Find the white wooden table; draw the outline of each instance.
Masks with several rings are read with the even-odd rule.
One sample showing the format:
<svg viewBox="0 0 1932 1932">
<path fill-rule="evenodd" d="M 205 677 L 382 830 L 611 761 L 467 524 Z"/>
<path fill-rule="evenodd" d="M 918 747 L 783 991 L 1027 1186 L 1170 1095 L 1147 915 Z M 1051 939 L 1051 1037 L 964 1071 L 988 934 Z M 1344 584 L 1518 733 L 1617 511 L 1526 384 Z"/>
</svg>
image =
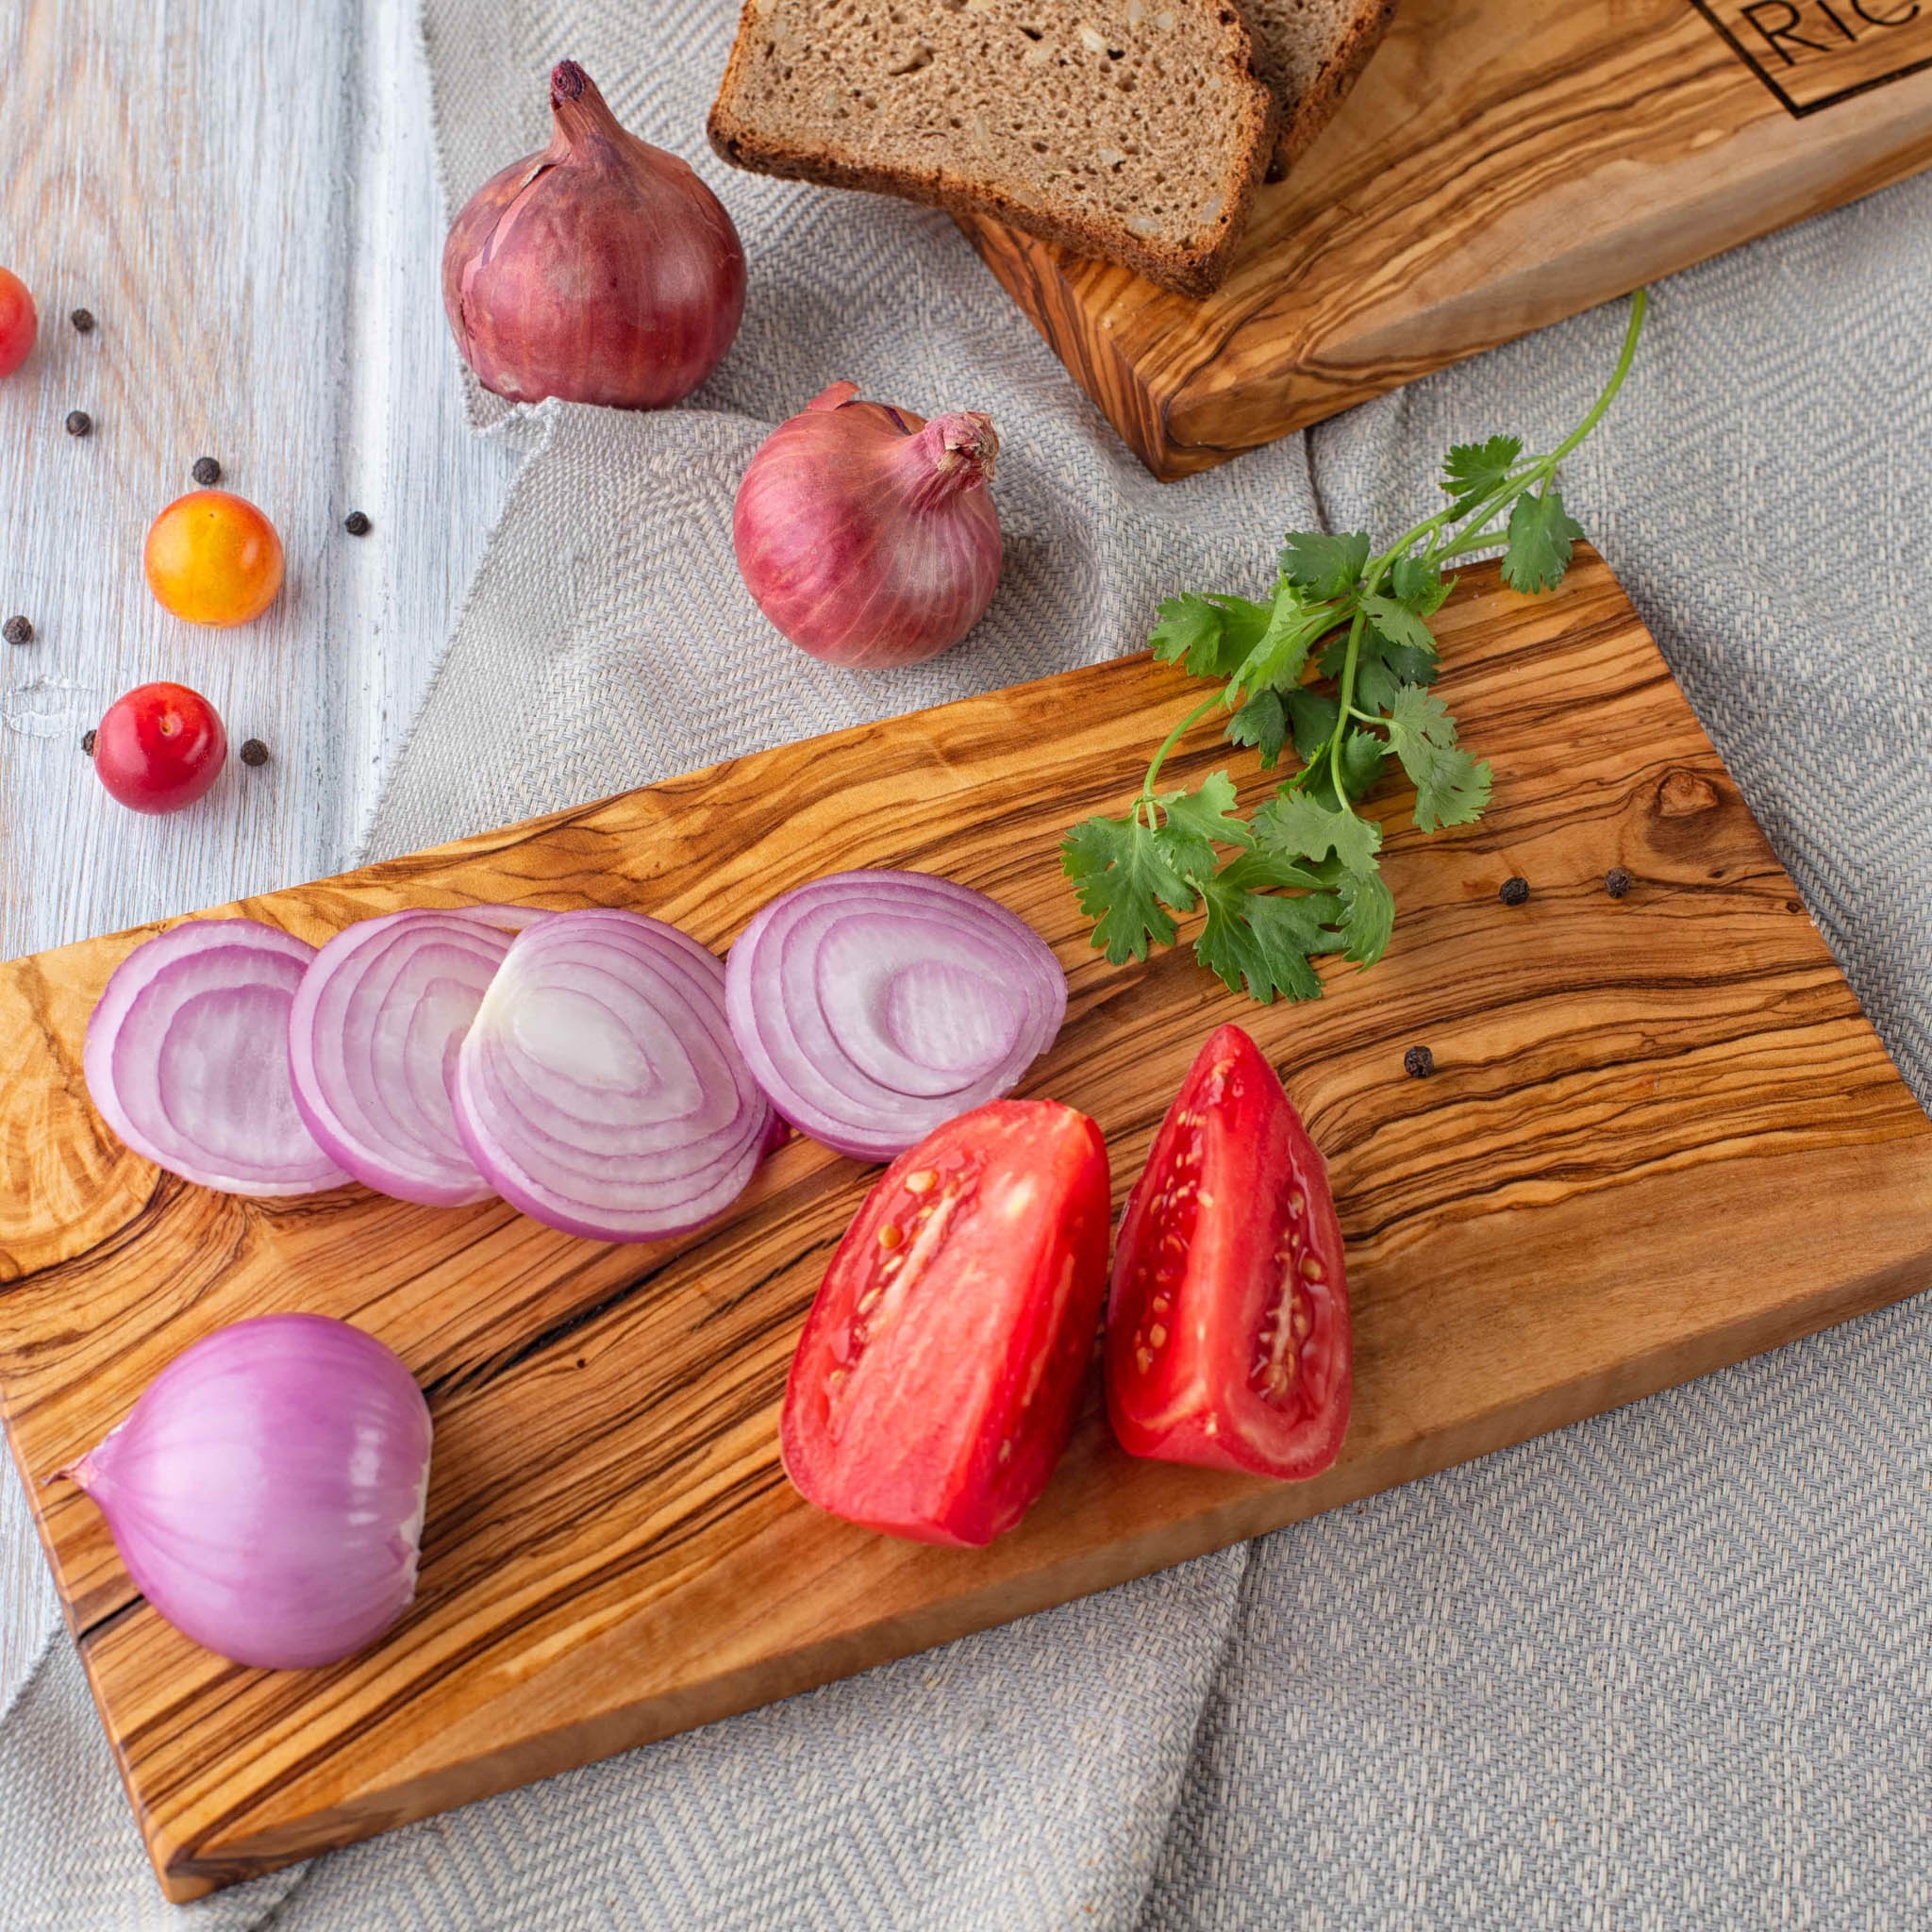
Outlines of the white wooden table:
<svg viewBox="0 0 1932 1932">
<path fill-rule="evenodd" d="M 354 856 L 387 765 L 425 687 L 514 473 L 513 454 L 467 428 L 438 289 L 443 214 L 434 172 L 428 82 L 413 0 L 305 0 L 291 8 L 235 0 L 8 0 L 0 22 L 0 261 L 26 280 L 40 305 L 41 341 L 25 368 L 0 383 L 0 616 L 28 615 L 37 641 L 0 652 L 0 958 L 339 870 Z M 197 630 L 160 610 L 142 577 L 142 537 L 203 454 L 276 522 L 289 558 L 287 588 L 264 620 L 236 631 Z M 272 747 L 264 769 L 230 763 L 212 793 L 184 813 L 145 820 L 108 800 L 79 743 L 120 692 L 158 677 L 191 684 L 216 703 L 235 747 L 253 735 Z M 8 1694 L 58 1613 L 11 1471 L 0 1483 L 0 1701 Z M 90 438 L 70 438 L 62 423 L 77 408 L 95 419 Z M 375 524 L 360 541 L 341 527 L 355 508 Z M 85 336 L 67 318 L 78 307 L 98 318 Z"/>
</svg>

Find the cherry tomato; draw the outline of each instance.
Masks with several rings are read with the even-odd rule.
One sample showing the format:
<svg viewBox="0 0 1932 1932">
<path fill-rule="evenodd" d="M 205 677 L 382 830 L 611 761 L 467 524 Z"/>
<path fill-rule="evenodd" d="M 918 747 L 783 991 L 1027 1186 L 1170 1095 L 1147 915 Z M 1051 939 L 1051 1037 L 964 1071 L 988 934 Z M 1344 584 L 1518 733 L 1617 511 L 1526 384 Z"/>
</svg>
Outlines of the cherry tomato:
<svg viewBox="0 0 1932 1932">
<path fill-rule="evenodd" d="M 1106 1346 L 1108 1411 L 1119 1441 L 1135 1455 L 1294 1479 L 1311 1477 L 1334 1462 L 1347 1426 L 1352 1392 L 1352 1341 L 1341 1232 L 1323 1161 L 1267 1060 L 1241 1028 L 1225 1024 L 1208 1037 L 1163 1123 L 1123 1217 L 1114 1260 Z"/>
<path fill-rule="evenodd" d="M 177 499 L 156 517 L 144 545 L 144 569 L 150 588 L 164 608 L 190 622 L 222 628 L 246 623 L 260 615 L 278 593 L 284 575 L 284 551 L 274 525 L 259 509 L 233 492 L 201 489 Z"/>
<path fill-rule="evenodd" d="M 820 1288 L 792 1363 L 782 1421 L 782 1458 L 794 1486 L 818 1507 L 885 1533 L 942 1544 L 981 1546 L 1018 1521 L 1044 1487 L 1072 1430 L 1106 1291 L 1110 1191 L 1105 1143 L 1091 1118 L 1051 1101 L 996 1101 L 956 1118 L 891 1163 L 853 1221 Z"/>
<path fill-rule="evenodd" d="M 21 280 L 9 271 L 0 267 L 0 378 L 11 374 L 24 363 L 33 347 L 37 335 L 37 312 L 31 293 Z"/>
<path fill-rule="evenodd" d="M 111 706 L 98 725 L 93 755 L 96 772 L 110 795 L 128 808 L 150 814 L 170 813 L 197 800 L 214 784 L 227 753 L 224 724 L 211 705 L 197 692 L 182 685 L 158 681 L 130 691 Z"/>
</svg>

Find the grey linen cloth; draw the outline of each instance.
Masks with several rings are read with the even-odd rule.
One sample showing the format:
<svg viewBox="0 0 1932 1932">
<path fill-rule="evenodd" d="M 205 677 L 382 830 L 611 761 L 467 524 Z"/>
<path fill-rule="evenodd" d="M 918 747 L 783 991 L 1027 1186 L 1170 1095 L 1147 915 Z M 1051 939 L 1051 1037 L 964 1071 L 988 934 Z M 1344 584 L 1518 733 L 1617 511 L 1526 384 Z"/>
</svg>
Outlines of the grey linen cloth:
<svg viewBox="0 0 1932 1932">
<path fill-rule="evenodd" d="M 279 1932 L 469 1927 L 1118 1927 L 1920 1926 L 1932 1918 L 1932 1806 L 1926 1805 L 1932 1483 L 1932 1312 L 1916 1301 L 1597 1420 L 1183 1568 L 391 1835 L 175 1913 L 156 1897 L 70 1646 L 57 1639 L 0 1728 L 0 1914 L 8 1926 L 272 1925 Z M 1580 414 L 1614 359 L 1624 305 L 1581 317 L 1180 486 L 1157 486 L 1119 443 L 941 217 L 894 204 L 734 175 L 704 151 L 701 122 L 730 37 L 726 0 L 428 0 L 444 181 L 454 200 L 545 137 L 543 73 L 561 55 L 582 59 L 628 125 L 691 158 L 731 208 L 751 254 L 752 300 L 739 346 L 691 408 L 650 418 L 471 397 L 479 427 L 527 442 L 529 458 L 373 828 L 371 854 L 388 855 L 829 727 L 908 709 L 1136 648 L 1159 594 L 1180 588 L 1259 589 L 1287 526 L 1393 528 L 1436 506 L 1430 471 L 1450 441 L 1510 427 L 1543 447 Z M 1932 491 L 1932 181 L 1917 181 L 1663 284 L 1626 393 L 1568 470 L 1568 497 L 1628 588 L 1917 1094 L 1932 1097 L 1931 636 L 1922 611 Z M 1008 565 L 993 610 L 967 644 L 925 667 L 864 675 L 817 665 L 770 632 L 738 583 L 727 530 L 737 475 L 766 431 L 834 378 L 908 408 L 985 408 L 999 425 Z"/>
</svg>

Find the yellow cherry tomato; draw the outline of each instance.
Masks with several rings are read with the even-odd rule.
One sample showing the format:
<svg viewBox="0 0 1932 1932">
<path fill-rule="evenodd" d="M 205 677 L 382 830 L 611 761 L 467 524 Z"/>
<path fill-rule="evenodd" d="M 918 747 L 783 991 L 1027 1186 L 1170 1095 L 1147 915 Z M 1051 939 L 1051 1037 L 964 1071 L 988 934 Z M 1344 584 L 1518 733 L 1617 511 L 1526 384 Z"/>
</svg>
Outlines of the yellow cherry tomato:
<svg viewBox="0 0 1932 1932">
<path fill-rule="evenodd" d="M 197 490 L 176 500 L 157 516 L 144 545 L 144 568 L 149 587 L 165 609 L 190 622 L 218 627 L 235 626 L 260 616 L 276 595 L 284 579 L 284 550 L 275 526 L 259 509 L 238 495 L 220 490 Z"/>
</svg>

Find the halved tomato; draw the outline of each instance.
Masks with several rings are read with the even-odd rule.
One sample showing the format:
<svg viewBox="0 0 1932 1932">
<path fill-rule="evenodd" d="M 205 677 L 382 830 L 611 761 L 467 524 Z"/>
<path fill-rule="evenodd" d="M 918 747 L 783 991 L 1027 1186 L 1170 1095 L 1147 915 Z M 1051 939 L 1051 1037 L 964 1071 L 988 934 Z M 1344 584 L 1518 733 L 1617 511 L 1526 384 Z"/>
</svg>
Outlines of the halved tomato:
<svg viewBox="0 0 1932 1932">
<path fill-rule="evenodd" d="M 1219 1027 L 1204 1045 L 1156 1138 L 1145 1171 L 1128 1199 L 1116 1246 L 1106 1345 L 1108 1410 L 1116 1435 L 1132 1454 L 1299 1480 L 1333 1463 L 1347 1427 L 1352 1390 L 1351 1331 L 1341 1234 L 1324 1163 L 1269 1063 L 1241 1027 Z"/>
<path fill-rule="evenodd" d="M 1052 1101 L 996 1101 L 954 1119 L 890 1166 L 844 1235 L 816 1298 L 791 1365 L 780 1441 L 786 1472 L 805 1498 L 829 1512 L 889 1534 L 940 1543 L 981 1546 L 1016 1523 L 1042 1490 L 1070 1436 L 1106 1293 L 1111 1186 L 1103 1140 L 1091 1118 Z"/>
</svg>

